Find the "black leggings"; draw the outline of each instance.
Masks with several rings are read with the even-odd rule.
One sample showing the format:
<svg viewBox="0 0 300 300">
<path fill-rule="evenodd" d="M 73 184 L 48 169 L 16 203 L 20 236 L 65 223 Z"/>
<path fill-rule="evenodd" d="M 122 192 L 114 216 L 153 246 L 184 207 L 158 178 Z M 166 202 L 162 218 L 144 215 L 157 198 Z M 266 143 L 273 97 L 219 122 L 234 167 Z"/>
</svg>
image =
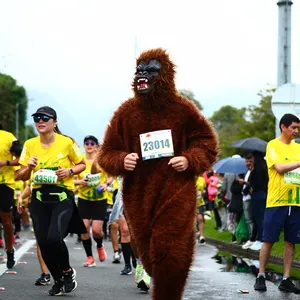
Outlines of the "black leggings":
<svg viewBox="0 0 300 300">
<path fill-rule="evenodd" d="M 64 241 L 63 240 L 68 233 L 68 226 L 73 213 L 73 204 L 72 193 L 70 192 L 71 197 L 61 202 L 44 203 L 36 199 L 34 191 L 29 208 L 37 241 L 40 247 L 42 256 L 54 280 L 57 281 L 61 278 L 63 269 L 65 271 L 70 270 L 69 255 L 68 250 Z"/>
</svg>

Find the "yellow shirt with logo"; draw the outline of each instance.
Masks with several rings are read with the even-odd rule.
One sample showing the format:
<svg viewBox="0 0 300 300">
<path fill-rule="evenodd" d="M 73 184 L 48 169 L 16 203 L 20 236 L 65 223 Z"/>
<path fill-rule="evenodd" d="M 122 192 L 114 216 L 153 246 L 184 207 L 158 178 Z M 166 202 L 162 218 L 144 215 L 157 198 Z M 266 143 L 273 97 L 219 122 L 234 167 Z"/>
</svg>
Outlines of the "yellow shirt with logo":
<svg viewBox="0 0 300 300">
<path fill-rule="evenodd" d="M 29 158 L 37 155 L 38 161 L 37 166 L 34 168 L 33 173 L 37 172 L 38 170 L 45 169 L 56 171 L 59 167 L 66 168 L 72 168 L 76 164 L 82 161 L 83 155 L 80 149 L 77 144 L 73 142 L 71 138 L 64 136 L 60 134 L 55 134 L 55 141 L 51 146 L 46 148 L 42 146 L 39 136 L 32 138 L 26 141 L 23 148 L 19 162 L 22 166 L 27 166 Z M 74 180 L 73 176 L 69 176 L 61 180 L 57 180 L 56 185 L 73 191 L 74 189 Z M 31 188 L 36 189 L 42 186 L 33 182 Z"/>
<path fill-rule="evenodd" d="M 10 149 L 12 145 L 13 141 L 17 140 L 13 134 L 9 132 L 2 130 L 0 130 L 0 160 L 9 161 L 13 160 L 13 156 L 10 152 Z M 11 166 L 5 166 L 1 168 L 0 169 L 0 184 L 5 184 L 11 188 L 14 189 L 14 181 L 15 183 L 14 176 L 14 168 Z"/>
<path fill-rule="evenodd" d="M 203 195 L 206 187 L 206 183 L 205 179 L 201 176 L 198 176 L 196 180 L 196 189 L 198 193 L 201 193 L 201 197 L 197 198 L 197 206 L 201 206 L 205 205 L 205 203 Z"/>
<path fill-rule="evenodd" d="M 266 208 L 284 206 L 300 206 L 300 186 L 295 184 L 288 183 L 287 178 L 294 175 L 294 173 L 288 172 L 284 174 L 280 174 L 274 169 L 274 164 L 281 163 L 281 164 L 294 162 L 300 160 L 300 145 L 294 142 L 287 144 L 282 143 L 279 139 L 273 139 L 268 143 L 266 153 L 266 160 L 268 168 L 269 179 L 268 188 L 267 203 Z"/>
<path fill-rule="evenodd" d="M 79 187 L 78 185 L 78 197 L 85 200 L 93 201 L 97 201 L 104 200 L 108 198 L 108 191 L 106 191 L 99 193 L 96 191 L 96 187 L 80 185 Z M 86 164 L 86 169 L 78 175 L 78 179 L 81 180 L 85 178 L 85 176 L 91 173 L 92 163 L 92 162 L 87 160 L 85 156 L 84 157 Z M 107 175 L 102 171 L 100 174 L 100 181 L 99 185 L 105 183 L 107 179 Z"/>
</svg>

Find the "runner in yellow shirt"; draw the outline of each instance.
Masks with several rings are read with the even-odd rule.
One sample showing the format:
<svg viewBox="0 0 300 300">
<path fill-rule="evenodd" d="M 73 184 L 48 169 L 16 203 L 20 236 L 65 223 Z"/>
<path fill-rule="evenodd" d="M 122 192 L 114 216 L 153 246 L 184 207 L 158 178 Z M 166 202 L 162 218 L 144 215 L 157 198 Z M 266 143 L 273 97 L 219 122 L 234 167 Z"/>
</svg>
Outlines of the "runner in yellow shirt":
<svg viewBox="0 0 300 300">
<path fill-rule="evenodd" d="M 71 292 L 77 287 L 76 276 L 76 271 L 70 266 L 68 249 L 63 239 L 70 232 L 74 232 L 81 233 L 85 232 L 85 227 L 80 217 L 74 201 L 74 180 L 73 175 L 82 172 L 85 168 L 85 163 L 82 152 L 74 140 L 69 137 L 62 135 L 57 125 L 57 114 L 53 108 L 45 106 L 38 109 L 32 116 L 39 135 L 25 142 L 21 156 L 19 161 L 22 166 L 17 175 L 18 179 L 27 180 L 32 176 L 32 193 L 31 202 L 29 208 L 37 241 L 40 247 L 43 258 L 55 282 L 48 294 L 53 296 Z"/>
<path fill-rule="evenodd" d="M 281 230 L 284 229 L 284 268 L 283 279 L 278 288 L 282 291 L 300 294 L 300 289 L 296 287 L 289 278 L 295 251 L 295 244 L 300 244 L 300 168 L 300 145 L 294 142 L 299 130 L 300 122 L 299 118 L 292 114 L 285 114 L 281 119 L 279 123 L 281 134 L 278 138 L 272 140 L 267 144 L 266 157 L 269 179 L 267 201 L 264 218 L 263 235 L 263 244 L 260 251 L 259 262 L 259 272 L 254 287 L 255 290 L 266 291 L 267 289 L 265 282 L 265 269 L 274 243 L 278 241 Z"/>
<path fill-rule="evenodd" d="M 4 236 L 5 244 L 7 255 L 7 268 L 11 269 L 15 265 L 13 243 L 13 233 L 12 214 L 12 210 L 14 202 L 14 190 L 15 186 L 14 173 L 14 166 L 18 166 L 18 158 L 14 158 L 13 154 L 13 148 L 19 144 L 17 140 L 13 134 L 9 132 L 2 129 L 2 125 L 0 123 L 0 216 L 4 232 Z"/>
<path fill-rule="evenodd" d="M 104 262 L 107 258 L 107 254 L 103 245 L 103 223 L 107 214 L 107 203 L 108 195 L 107 188 L 114 178 L 109 177 L 101 170 L 96 174 L 91 174 L 92 165 L 96 156 L 99 143 L 97 138 L 91 135 L 84 137 L 84 144 L 85 154 L 84 158 L 86 165 L 86 169 L 78 175 L 78 179 L 74 181 L 77 186 L 78 184 L 78 205 L 79 211 L 88 232 L 81 236 L 83 246 L 87 257 L 83 265 L 86 267 L 94 267 L 96 264 L 92 252 L 92 243 L 90 235 L 91 219 L 92 221 L 92 230 L 93 238 L 96 242 L 98 255 L 100 262 Z"/>
</svg>

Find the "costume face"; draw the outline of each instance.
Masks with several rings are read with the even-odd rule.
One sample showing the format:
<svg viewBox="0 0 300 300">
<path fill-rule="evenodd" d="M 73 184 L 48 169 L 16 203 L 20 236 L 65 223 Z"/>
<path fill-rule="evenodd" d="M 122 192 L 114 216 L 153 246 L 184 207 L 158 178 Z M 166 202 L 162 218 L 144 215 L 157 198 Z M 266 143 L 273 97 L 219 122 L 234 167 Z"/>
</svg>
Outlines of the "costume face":
<svg viewBox="0 0 300 300">
<path fill-rule="evenodd" d="M 143 61 L 141 61 L 137 66 L 135 76 L 135 82 L 136 88 L 138 93 L 142 94 L 146 94 L 150 92 L 154 87 L 154 80 L 159 74 L 161 70 L 161 65 L 159 61 L 154 59 L 147 62 Z"/>
</svg>

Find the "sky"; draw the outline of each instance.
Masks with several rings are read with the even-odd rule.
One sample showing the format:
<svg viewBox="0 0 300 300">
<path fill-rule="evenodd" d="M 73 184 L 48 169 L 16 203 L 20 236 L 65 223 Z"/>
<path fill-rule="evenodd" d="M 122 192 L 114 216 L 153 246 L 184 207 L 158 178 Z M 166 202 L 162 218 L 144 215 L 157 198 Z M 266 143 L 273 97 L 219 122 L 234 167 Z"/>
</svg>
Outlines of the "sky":
<svg viewBox="0 0 300 300">
<path fill-rule="evenodd" d="M 258 104 L 260 98 L 256 95 L 259 91 L 269 87 L 275 87 L 277 79 L 277 59 L 278 9 L 276 0 L 184 0 L 154 0 L 150 1 L 122 0 L 50 0 L 0 0 L 0 72 L 8 74 L 15 78 L 19 84 L 26 88 L 29 100 L 28 117 L 27 124 L 33 124 L 31 115 L 39 106 L 50 105 L 58 112 L 58 124 L 63 132 L 73 137 L 81 145 L 85 135 L 93 134 L 102 140 L 107 125 L 113 113 L 121 103 L 132 96 L 131 84 L 135 70 L 135 59 L 142 51 L 158 47 L 166 49 L 177 66 L 176 83 L 177 88 L 191 90 L 204 108 L 203 113 L 208 117 L 225 105 L 230 105 L 239 108 Z M 300 2 L 295 0 L 292 9 L 292 82 L 300 82 L 300 27 Z"/>
</svg>

